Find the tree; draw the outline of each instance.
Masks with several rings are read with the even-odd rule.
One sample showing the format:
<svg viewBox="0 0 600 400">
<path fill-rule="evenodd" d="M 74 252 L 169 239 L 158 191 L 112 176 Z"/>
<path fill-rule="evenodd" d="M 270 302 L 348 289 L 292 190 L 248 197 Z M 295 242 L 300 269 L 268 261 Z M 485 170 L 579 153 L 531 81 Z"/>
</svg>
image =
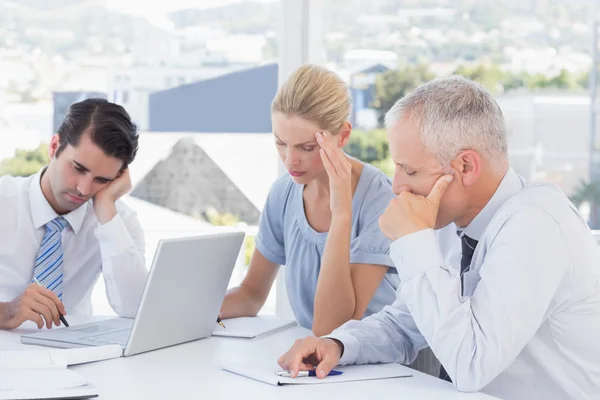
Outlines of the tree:
<svg viewBox="0 0 600 400">
<path fill-rule="evenodd" d="M 533 90 L 541 88 L 555 88 L 565 90 L 584 89 L 588 84 L 583 85 L 583 80 L 586 75 L 576 75 L 563 68 L 557 76 L 549 77 L 539 73 L 531 74 L 523 73 L 525 85 L 529 90 Z"/>
<path fill-rule="evenodd" d="M 577 80 L 578 85 L 585 89 L 589 89 L 589 84 L 590 74 L 589 72 L 585 72 L 585 73 L 580 74 Z"/>
<path fill-rule="evenodd" d="M 372 165 L 379 169 L 385 174 L 389 177 L 393 177 L 395 166 L 393 161 L 389 155 L 386 159 L 374 161 L 370 164 Z"/>
<path fill-rule="evenodd" d="M 472 66 L 460 65 L 454 72 L 454 74 L 459 75 L 479 83 L 489 91 L 492 93 L 502 92 L 507 90 L 507 87 L 512 89 L 523 86 L 524 82 L 518 76 L 503 70 L 497 65 L 493 64 L 488 66 L 483 64 Z"/>
<path fill-rule="evenodd" d="M 600 205 L 600 182 L 589 182 L 581 181 L 579 185 L 575 190 L 575 192 L 570 199 L 575 206 L 579 208 L 581 204 L 585 202 L 589 204 L 590 210 L 590 217 L 589 224 L 591 229 L 599 229 Z"/>
<path fill-rule="evenodd" d="M 212 208 L 208 208 L 203 214 L 204 219 L 211 224 L 217 226 L 235 226 L 239 224 L 239 218 L 234 215 L 230 213 L 226 213 L 220 214 L 216 209 Z M 255 237 L 247 235 L 244 241 L 244 252 L 245 266 L 249 265 L 251 258 L 255 248 Z"/>
<path fill-rule="evenodd" d="M 460 65 L 453 73 L 453 74 L 462 76 L 477 82 L 493 93 L 498 91 L 498 85 L 502 78 L 503 73 L 498 66 L 487 67 L 482 64 L 478 64 L 480 65 L 472 66 Z"/>
<path fill-rule="evenodd" d="M 570 90 L 577 89 L 579 86 L 578 81 L 578 77 L 572 73 L 565 69 L 562 69 L 559 74 L 549 79 L 549 86 L 561 89 Z"/>
<path fill-rule="evenodd" d="M 21 176 L 29 176 L 37 172 L 48 163 L 48 144 L 40 144 L 35 150 L 28 150 L 16 149 L 14 157 L 6 159 L 0 162 L 0 176 L 4 175 Z"/>
<path fill-rule="evenodd" d="M 426 65 L 421 64 L 415 67 L 406 67 L 402 69 L 390 70 L 378 75 L 376 81 L 376 91 L 374 100 L 371 106 L 379 113 L 379 122 L 382 126 L 385 114 L 396 101 L 403 97 L 418 86 L 435 78 L 435 75 L 430 71 Z"/>
<path fill-rule="evenodd" d="M 367 132 L 357 130 L 353 131 L 352 135 L 345 149 L 348 154 L 366 163 L 368 163 L 383 171 L 386 175 L 391 176 L 394 170 L 394 166 L 389 151 L 389 143 L 387 139 L 386 131 L 382 129 L 378 129 Z"/>
<path fill-rule="evenodd" d="M 377 129 L 367 132 L 360 130 L 354 130 L 345 149 L 348 154 L 364 162 L 371 163 L 375 161 L 382 160 L 389 156 L 389 145 L 386 132 L 382 129 Z"/>
<path fill-rule="evenodd" d="M 238 217 L 230 213 L 224 213 L 222 215 L 219 211 L 214 208 L 210 207 L 203 212 L 203 216 L 206 221 L 215 226 L 232 226 L 237 224 L 240 222 Z"/>
</svg>

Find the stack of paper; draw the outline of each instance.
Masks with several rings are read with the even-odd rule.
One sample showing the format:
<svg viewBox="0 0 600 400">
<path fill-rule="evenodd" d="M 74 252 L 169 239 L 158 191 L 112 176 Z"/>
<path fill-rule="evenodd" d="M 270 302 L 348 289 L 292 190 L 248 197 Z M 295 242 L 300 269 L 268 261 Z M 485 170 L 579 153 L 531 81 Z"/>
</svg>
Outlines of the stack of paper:
<svg viewBox="0 0 600 400">
<path fill-rule="evenodd" d="M 83 399 L 98 397 L 92 382 L 67 369 L 67 352 L 49 350 L 51 351 L 8 351 L 0 352 L 0 399 L 56 399 L 60 398 Z"/>
<path fill-rule="evenodd" d="M 67 365 L 74 365 L 98 361 L 121 357 L 123 353 L 122 347 L 117 344 L 112 345 L 106 345 L 82 347 L 59 350 L 65 352 L 67 355 Z"/>
</svg>

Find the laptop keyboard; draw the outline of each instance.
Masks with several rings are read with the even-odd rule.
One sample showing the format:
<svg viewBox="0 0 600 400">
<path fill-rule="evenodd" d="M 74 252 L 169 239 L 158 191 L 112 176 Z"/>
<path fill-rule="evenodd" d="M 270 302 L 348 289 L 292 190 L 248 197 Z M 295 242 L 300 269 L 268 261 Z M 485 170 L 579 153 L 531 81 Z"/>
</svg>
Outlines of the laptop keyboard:
<svg viewBox="0 0 600 400">
<path fill-rule="evenodd" d="M 128 329 L 117 330 L 102 334 L 84 337 L 81 339 L 84 339 L 99 343 L 108 344 L 119 344 L 124 347 L 127 343 L 131 329 L 127 328 Z"/>
</svg>

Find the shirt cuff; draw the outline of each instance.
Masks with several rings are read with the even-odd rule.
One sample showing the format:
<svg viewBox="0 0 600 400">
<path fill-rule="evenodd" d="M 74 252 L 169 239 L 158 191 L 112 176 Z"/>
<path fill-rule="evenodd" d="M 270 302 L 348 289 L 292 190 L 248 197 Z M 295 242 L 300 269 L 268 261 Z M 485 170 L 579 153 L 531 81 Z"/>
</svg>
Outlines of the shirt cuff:
<svg viewBox="0 0 600 400">
<path fill-rule="evenodd" d="M 379 265 L 389 267 L 395 267 L 389 255 L 381 253 L 382 254 L 371 253 L 363 251 L 356 251 L 350 253 L 350 264 L 364 264 Z"/>
<path fill-rule="evenodd" d="M 397 269 L 399 276 L 402 281 L 409 280 L 415 276 L 432 268 L 444 266 L 443 258 L 436 239 L 435 231 L 432 229 L 426 229 L 408 235 L 396 240 L 390 246 L 390 255 Z"/>
<path fill-rule="evenodd" d="M 341 342 L 344 347 L 342 356 L 339 361 L 339 365 L 352 365 L 356 363 L 360 347 L 360 343 L 358 339 L 347 332 L 338 329 L 333 332 L 329 335 L 322 337 L 324 338 L 335 339 Z"/>
<path fill-rule="evenodd" d="M 99 242 L 104 256 L 111 257 L 116 256 L 125 252 L 130 248 L 134 246 L 133 240 L 123 220 L 118 213 L 112 220 L 105 224 L 98 227 L 95 231 L 95 235 Z"/>
<path fill-rule="evenodd" d="M 268 260 L 273 263 L 284 266 L 286 262 L 285 256 L 281 256 L 270 250 L 264 243 L 259 234 L 255 238 L 255 246 L 260 253 Z"/>
</svg>

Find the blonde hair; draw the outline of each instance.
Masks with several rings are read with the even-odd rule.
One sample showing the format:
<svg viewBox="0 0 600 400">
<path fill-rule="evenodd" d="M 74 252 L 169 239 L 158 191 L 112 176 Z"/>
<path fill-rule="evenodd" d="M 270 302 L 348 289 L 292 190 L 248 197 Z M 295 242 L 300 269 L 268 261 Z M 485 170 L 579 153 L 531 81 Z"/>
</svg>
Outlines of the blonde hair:
<svg viewBox="0 0 600 400">
<path fill-rule="evenodd" d="M 306 64 L 296 70 L 284 83 L 278 91 L 272 103 L 271 112 L 280 112 L 287 115 L 293 115 L 305 119 L 334 134 L 338 133 L 344 123 L 348 121 L 352 107 L 351 97 L 348 87 L 338 75 L 327 69 L 316 65 Z"/>
</svg>

